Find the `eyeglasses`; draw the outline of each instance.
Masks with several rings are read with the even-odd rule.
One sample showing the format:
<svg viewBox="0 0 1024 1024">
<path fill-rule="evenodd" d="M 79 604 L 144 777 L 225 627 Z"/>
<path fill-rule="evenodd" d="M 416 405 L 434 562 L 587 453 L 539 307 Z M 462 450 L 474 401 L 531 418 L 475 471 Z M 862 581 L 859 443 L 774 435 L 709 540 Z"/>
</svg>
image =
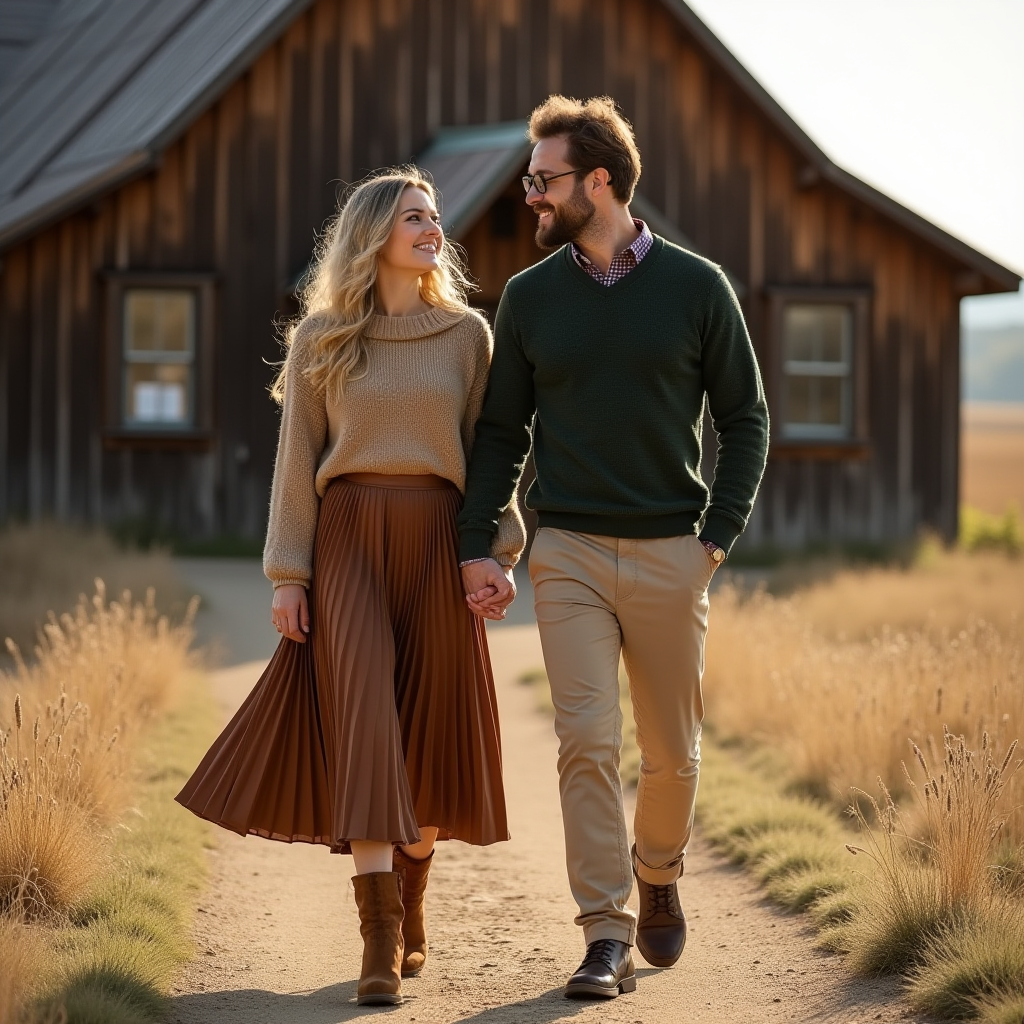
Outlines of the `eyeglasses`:
<svg viewBox="0 0 1024 1024">
<path fill-rule="evenodd" d="M 522 177 L 522 181 L 524 189 L 528 194 L 532 187 L 541 195 L 546 195 L 548 183 L 556 179 L 570 174 L 579 173 L 587 173 L 582 169 L 574 169 L 545 177 L 538 173 L 533 175 L 527 174 Z"/>
</svg>

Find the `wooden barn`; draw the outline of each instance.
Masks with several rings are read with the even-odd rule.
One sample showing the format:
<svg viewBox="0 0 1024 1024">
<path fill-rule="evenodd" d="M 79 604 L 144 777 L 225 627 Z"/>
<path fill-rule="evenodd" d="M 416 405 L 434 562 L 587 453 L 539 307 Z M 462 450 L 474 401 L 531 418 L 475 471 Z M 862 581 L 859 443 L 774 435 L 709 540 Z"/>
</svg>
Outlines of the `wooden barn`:
<svg viewBox="0 0 1024 1024">
<path fill-rule="evenodd" d="M 740 294 L 767 383 L 774 424 L 769 467 L 745 544 L 799 546 L 812 541 L 889 541 L 928 527 L 950 538 L 957 527 L 961 296 L 1017 289 L 1018 276 L 834 165 L 680 0 L 21 0 L 0 2 L 0 517 L 131 524 L 190 538 L 263 536 L 279 414 L 266 393 L 279 352 L 274 322 L 295 312 L 294 290 L 341 187 L 379 165 L 416 159 L 433 173 L 445 196 L 444 219 L 480 282 L 479 305 L 492 311 L 507 277 L 540 257 L 518 179 L 529 156 L 522 130 L 529 111 L 549 93 L 614 95 L 635 127 L 645 165 L 634 210 L 658 232 L 722 263 Z"/>
</svg>

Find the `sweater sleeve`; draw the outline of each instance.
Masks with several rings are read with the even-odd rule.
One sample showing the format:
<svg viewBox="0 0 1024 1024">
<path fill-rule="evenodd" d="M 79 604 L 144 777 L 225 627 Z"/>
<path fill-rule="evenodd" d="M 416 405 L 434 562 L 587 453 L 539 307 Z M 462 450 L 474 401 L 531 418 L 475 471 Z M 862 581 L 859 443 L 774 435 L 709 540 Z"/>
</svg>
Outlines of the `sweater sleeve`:
<svg viewBox="0 0 1024 1024">
<path fill-rule="evenodd" d="M 769 417 L 759 367 L 737 298 L 724 274 L 719 271 L 711 286 L 704 319 L 701 355 L 703 380 L 712 421 L 719 436 L 719 446 L 709 506 L 700 535 L 728 551 L 745 527 L 765 468 L 769 433 Z"/>
<path fill-rule="evenodd" d="M 288 584 L 298 584 L 308 588 L 312 579 L 312 557 L 320 501 L 315 488 L 316 474 L 327 436 L 327 415 L 324 395 L 315 390 L 303 373 L 305 344 L 310 334 L 307 320 L 297 330 L 288 355 L 284 403 L 272 488 L 268 529 L 263 561 L 265 575 L 271 580 L 275 588 Z"/>
<path fill-rule="evenodd" d="M 509 289 L 506 285 L 496 317 L 494 354 L 481 413 L 476 423 L 476 435 L 472 457 L 468 464 L 465 503 L 458 520 L 460 535 L 459 560 L 485 557 L 508 543 L 503 538 L 500 519 L 503 513 L 515 507 L 515 494 L 532 441 L 531 429 L 535 412 L 533 369 L 523 351 L 515 320 Z"/>
<path fill-rule="evenodd" d="M 493 343 L 489 329 L 481 324 L 483 336 L 474 352 L 474 363 L 471 382 L 461 432 L 467 467 L 470 465 L 477 425 L 487 388 L 493 350 Z M 515 489 L 510 500 L 497 516 L 497 529 L 490 541 L 489 554 L 503 566 L 512 567 L 518 562 L 526 543 L 526 529 L 519 509 Z"/>
</svg>

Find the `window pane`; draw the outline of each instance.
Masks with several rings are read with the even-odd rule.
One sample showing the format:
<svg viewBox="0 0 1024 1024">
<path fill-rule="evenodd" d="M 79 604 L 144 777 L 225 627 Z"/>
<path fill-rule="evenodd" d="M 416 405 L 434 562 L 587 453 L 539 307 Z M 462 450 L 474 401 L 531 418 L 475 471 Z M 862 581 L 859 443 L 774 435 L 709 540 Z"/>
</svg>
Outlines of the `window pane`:
<svg viewBox="0 0 1024 1024">
<path fill-rule="evenodd" d="M 126 366 L 126 420 L 132 424 L 158 424 L 168 426 L 188 426 L 191 422 L 191 367 L 185 364 L 133 363 Z"/>
<path fill-rule="evenodd" d="M 803 377 L 790 377 L 787 382 L 786 423 L 799 423 L 804 424 L 813 422 L 811 408 L 812 403 L 811 390 L 813 378 Z"/>
<path fill-rule="evenodd" d="M 789 304 L 784 310 L 783 339 L 783 360 L 788 361 L 848 363 L 852 320 L 852 311 L 849 306 L 838 304 Z"/>
<path fill-rule="evenodd" d="M 193 292 L 185 290 L 128 289 L 125 294 L 125 354 L 161 352 L 191 353 L 193 349 L 195 311 L 195 296 Z"/>
<path fill-rule="evenodd" d="M 817 390 L 816 416 L 812 422 L 840 427 L 843 425 L 842 395 L 843 382 L 841 378 L 831 377 L 812 378 Z"/>
</svg>

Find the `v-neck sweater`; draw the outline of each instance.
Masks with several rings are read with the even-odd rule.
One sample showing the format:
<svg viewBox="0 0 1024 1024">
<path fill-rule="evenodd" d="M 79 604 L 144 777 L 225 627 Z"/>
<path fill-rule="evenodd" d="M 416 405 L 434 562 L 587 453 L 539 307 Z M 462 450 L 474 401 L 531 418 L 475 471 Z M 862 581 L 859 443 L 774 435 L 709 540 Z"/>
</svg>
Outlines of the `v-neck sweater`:
<svg viewBox="0 0 1024 1024">
<path fill-rule="evenodd" d="M 729 550 L 747 523 L 766 462 L 769 419 L 760 372 L 737 298 L 718 265 L 656 236 L 651 251 L 628 275 L 609 287 L 594 280 L 575 263 L 567 246 L 509 280 L 497 311 L 490 385 L 480 418 L 460 524 L 460 559 L 483 557 L 496 530 L 498 515 L 515 489 L 532 443 L 537 475 L 525 503 L 539 514 L 539 526 L 624 538 L 657 538 L 695 532 Z M 715 476 L 710 492 L 700 475 L 705 400 L 719 438 Z"/>
<path fill-rule="evenodd" d="M 373 316 L 365 331 L 366 371 L 348 382 L 337 401 L 313 386 L 304 373 L 310 362 L 310 345 L 322 323 L 315 317 L 306 318 L 296 330 L 287 358 L 287 374 L 264 557 L 264 572 L 276 587 L 287 584 L 310 585 L 313 573 L 313 551 L 320 501 L 333 478 L 350 473 L 441 476 L 464 492 L 466 467 L 486 387 L 494 343 L 486 320 L 473 310 L 449 312 L 438 308 L 410 317 Z M 487 553 L 507 567 L 515 564 L 525 544 L 525 529 L 513 494 L 488 544 Z"/>
</svg>

